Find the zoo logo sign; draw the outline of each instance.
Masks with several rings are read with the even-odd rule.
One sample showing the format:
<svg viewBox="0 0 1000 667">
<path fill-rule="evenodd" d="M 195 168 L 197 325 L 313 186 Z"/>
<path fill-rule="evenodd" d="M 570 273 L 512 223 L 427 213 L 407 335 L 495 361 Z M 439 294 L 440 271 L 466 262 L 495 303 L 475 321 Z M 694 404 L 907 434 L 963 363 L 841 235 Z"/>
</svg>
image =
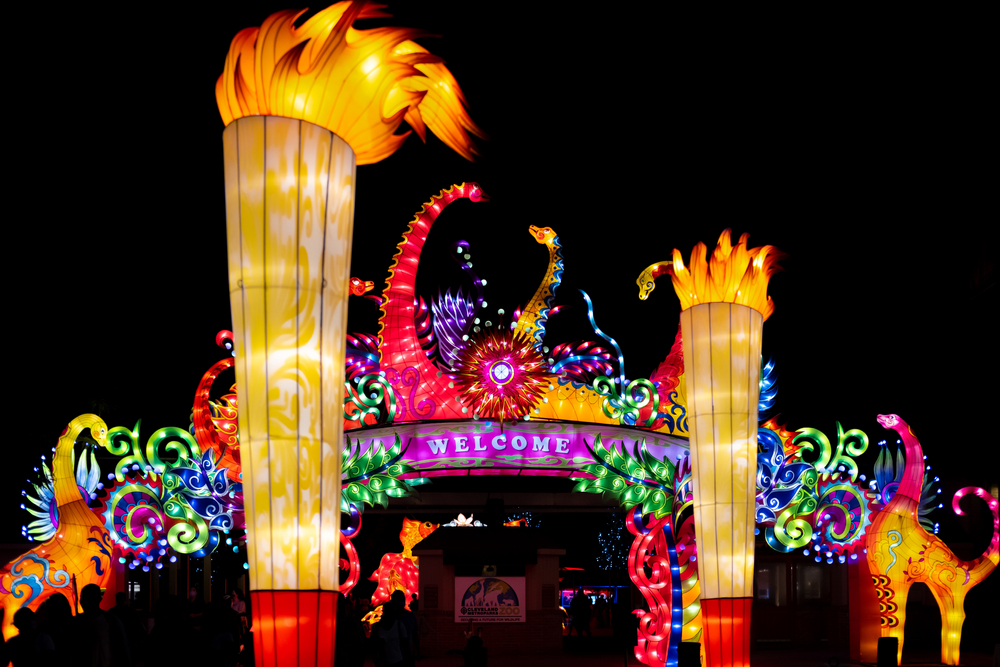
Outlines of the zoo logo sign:
<svg viewBox="0 0 1000 667">
<path fill-rule="evenodd" d="M 525 577 L 487 577 L 483 578 L 467 577 L 455 577 L 455 622 L 460 623 L 474 622 L 487 623 L 525 622 Z"/>
</svg>

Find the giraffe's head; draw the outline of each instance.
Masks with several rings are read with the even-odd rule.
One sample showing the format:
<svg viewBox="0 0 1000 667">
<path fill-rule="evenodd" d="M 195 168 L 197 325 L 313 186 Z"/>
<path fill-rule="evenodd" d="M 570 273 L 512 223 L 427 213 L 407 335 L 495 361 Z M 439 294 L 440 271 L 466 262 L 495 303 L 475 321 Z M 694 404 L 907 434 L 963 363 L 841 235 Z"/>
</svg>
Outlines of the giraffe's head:
<svg viewBox="0 0 1000 667">
<path fill-rule="evenodd" d="M 374 288 L 374 281 L 365 281 L 353 276 L 349 282 L 350 294 L 357 296 L 362 296 L 368 292 L 372 291 Z"/>
<path fill-rule="evenodd" d="M 532 236 L 539 244 L 548 245 L 555 239 L 557 235 L 551 227 L 539 227 L 532 225 L 529 228 L 529 232 Z"/>
<path fill-rule="evenodd" d="M 96 415 L 92 414 L 85 414 L 77 417 L 71 421 L 64 433 L 64 437 L 71 443 L 75 441 L 82 431 L 89 429 L 92 437 L 100 447 L 108 448 L 108 436 L 109 430 L 103 419 Z"/>
<path fill-rule="evenodd" d="M 469 193 L 468 197 L 472 202 L 489 201 L 490 197 L 486 194 L 478 183 L 473 182 L 469 184 Z"/>
<path fill-rule="evenodd" d="M 672 265 L 668 262 L 658 262 L 647 267 L 642 271 L 636 281 L 636 283 L 639 288 L 639 296 L 640 300 L 646 300 L 651 292 L 655 289 L 655 281 L 658 276 L 665 273 L 668 274 L 672 273 Z"/>
<path fill-rule="evenodd" d="M 904 437 L 908 434 L 915 439 L 917 438 L 912 426 L 911 426 L 896 414 L 890 414 L 888 415 L 878 415 L 877 420 L 879 424 L 888 429 L 894 430 Z"/>
<path fill-rule="evenodd" d="M 888 429 L 899 430 L 906 426 L 902 419 L 897 414 L 889 414 L 887 415 L 878 415 L 877 420 L 879 424 Z"/>
</svg>

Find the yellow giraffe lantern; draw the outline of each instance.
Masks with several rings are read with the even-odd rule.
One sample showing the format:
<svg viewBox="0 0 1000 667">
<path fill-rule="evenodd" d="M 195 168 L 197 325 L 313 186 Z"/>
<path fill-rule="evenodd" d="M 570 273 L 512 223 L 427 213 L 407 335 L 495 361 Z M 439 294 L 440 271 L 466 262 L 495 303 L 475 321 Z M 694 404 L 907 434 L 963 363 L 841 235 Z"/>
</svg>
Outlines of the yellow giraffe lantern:
<svg viewBox="0 0 1000 667">
<path fill-rule="evenodd" d="M 77 593 L 90 583 L 105 587 L 111 575 L 113 545 L 100 515 L 89 508 L 87 499 L 82 497 L 74 472 L 74 446 L 81 435 L 87 430 L 99 446 L 107 447 L 108 428 L 101 418 L 90 413 L 74 418 L 63 431 L 56 444 L 52 472 L 58 523 L 56 534 L 46 541 L 11 561 L 0 572 L 0 603 L 4 611 L 2 634 L 7 640 L 18 633 L 12 624 L 15 613 L 22 608 L 36 609 L 54 593 L 63 593 L 74 608 L 78 608 Z"/>
<path fill-rule="evenodd" d="M 959 507 L 959 500 L 970 492 L 987 502 L 993 517 L 994 532 L 987 550 L 980 556 L 970 561 L 959 559 L 937 536 L 927 532 L 919 523 L 919 505 L 924 476 L 924 459 L 921 446 L 911 427 L 897 415 L 889 414 L 876 417 L 881 425 L 898 433 L 904 444 L 906 465 L 901 483 L 886 507 L 875 514 L 867 536 L 867 559 L 880 604 L 882 637 L 898 637 L 897 664 L 902 658 L 906 605 L 909 588 L 915 582 L 926 583 L 938 604 L 942 622 L 941 647 L 941 662 L 947 665 L 959 665 L 961 632 L 965 617 L 964 600 L 969 591 L 992 573 L 1000 560 L 1000 518 L 998 514 L 998 501 L 981 488 L 967 487 L 958 491 L 953 498 L 953 509 L 958 515 L 963 513 Z"/>
</svg>

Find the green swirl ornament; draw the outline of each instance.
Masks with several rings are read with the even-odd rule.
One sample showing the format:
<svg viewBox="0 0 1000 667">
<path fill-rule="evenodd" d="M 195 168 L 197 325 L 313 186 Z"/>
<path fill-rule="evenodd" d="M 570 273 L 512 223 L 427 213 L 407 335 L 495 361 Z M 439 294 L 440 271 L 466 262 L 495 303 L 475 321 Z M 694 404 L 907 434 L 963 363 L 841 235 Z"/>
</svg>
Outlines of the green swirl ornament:
<svg viewBox="0 0 1000 667">
<path fill-rule="evenodd" d="M 389 424 L 393 423 L 397 413 L 397 407 L 395 394 L 387 380 L 377 373 L 363 375 L 355 385 L 348 381 L 344 383 L 349 397 L 344 402 L 343 412 L 344 418 L 351 421 L 361 421 L 367 415 L 372 415 L 375 419 L 380 424 L 381 411 L 379 407 L 388 395 L 386 420 L 382 423 Z"/>
<path fill-rule="evenodd" d="M 804 427 L 792 440 L 792 444 L 802 446 L 794 455 L 804 461 L 804 454 L 816 452 L 817 458 L 812 464 L 823 479 L 837 480 L 842 473 L 850 478 L 852 482 L 856 480 L 859 472 L 857 464 L 852 457 L 861 456 L 867 449 L 869 442 L 867 435 L 859 429 L 854 429 L 844 432 L 841 423 L 836 421 L 837 433 L 837 446 L 835 451 L 826 435 L 817 429 Z"/>
<path fill-rule="evenodd" d="M 778 517 L 774 526 L 766 529 L 765 538 L 769 545 L 776 551 L 786 553 L 802 547 L 811 542 L 813 534 L 813 528 L 810 521 L 802 518 L 792 518 L 795 516 L 791 510 L 786 509 Z"/>
<path fill-rule="evenodd" d="M 659 404 L 659 396 L 654 384 L 647 379 L 642 378 L 634 380 L 628 384 L 623 395 L 618 395 L 617 386 L 612 379 L 606 376 L 600 376 L 594 380 L 592 387 L 598 394 L 604 397 L 602 403 L 602 411 L 608 418 L 617 420 L 621 425 L 650 427 L 658 416 Z M 646 420 L 640 421 L 640 412 L 651 400 L 653 405 L 650 415 Z"/>
</svg>

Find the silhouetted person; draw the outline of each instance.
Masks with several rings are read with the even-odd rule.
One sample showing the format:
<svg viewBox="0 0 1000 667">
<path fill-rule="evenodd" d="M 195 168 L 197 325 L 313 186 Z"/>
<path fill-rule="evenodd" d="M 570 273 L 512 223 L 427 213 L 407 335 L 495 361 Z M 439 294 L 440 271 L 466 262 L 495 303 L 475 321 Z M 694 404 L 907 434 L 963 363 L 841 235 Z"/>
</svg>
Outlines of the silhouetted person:
<svg viewBox="0 0 1000 667">
<path fill-rule="evenodd" d="M 184 602 L 175 595 L 167 595 L 160 598 L 156 605 L 154 616 L 154 626 L 149 636 L 149 643 L 152 649 L 148 652 L 146 662 L 149 667 L 174 667 L 177 663 L 176 653 L 165 649 L 175 643 L 178 637 L 187 637 L 191 631 L 188 618 L 183 609 Z"/>
<path fill-rule="evenodd" d="M 406 630 L 408 637 L 408 642 L 411 656 L 415 657 L 417 653 L 414 648 L 414 640 L 417 630 L 417 620 L 416 615 L 412 611 L 405 608 L 405 593 L 401 590 L 396 590 L 391 594 L 391 599 L 398 609 L 399 618 Z"/>
<path fill-rule="evenodd" d="M 608 627 L 608 604 L 603 593 L 598 598 L 593 609 L 593 614 L 596 618 L 598 627 L 605 628 L 603 627 Z"/>
<path fill-rule="evenodd" d="M 235 664 L 240 649 L 236 641 L 236 636 L 239 631 L 238 618 L 229 605 L 218 601 L 214 601 L 206 606 L 202 619 L 203 623 L 201 634 L 203 648 L 202 653 L 206 664 L 228 667 Z"/>
<path fill-rule="evenodd" d="M 381 620 L 371 628 L 371 637 L 374 647 L 374 662 L 377 667 L 403 667 L 410 659 L 408 635 L 400 617 L 401 608 L 393 599 L 383 604 Z"/>
<path fill-rule="evenodd" d="M 84 612 L 76 617 L 77 639 L 81 651 L 77 654 L 77 664 L 99 667 L 131 667 L 132 663 L 124 627 L 116 617 L 100 609 L 103 593 L 97 584 L 87 584 L 80 593 L 80 605 Z"/>
<path fill-rule="evenodd" d="M 185 611 L 193 628 L 200 629 L 202 623 L 202 619 L 205 609 L 205 605 L 200 590 L 195 587 L 191 587 L 185 605 Z"/>
<path fill-rule="evenodd" d="M 592 636 L 590 628 L 591 610 L 591 601 L 582 588 L 574 595 L 570 608 L 570 613 L 573 617 L 572 626 L 569 634 L 572 635 L 573 629 L 576 629 L 578 636 L 582 636 L 585 632 L 588 636 Z"/>
<path fill-rule="evenodd" d="M 414 659 L 418 661 L 422 659 L 420 648 L 420 629 L 421 617 L 419 614 L 419 600 L 415 594 L 411 602 L 410 607 L 415 619 L 414 629 L 411 635 L 411 644 L 413 651 Z"/>
<path fill-rule="evenodd" d="M 240 633 L 241 637 L 248 627 L 246 611 L 246 605 L 244 593 L 241 589 L 235 588 L 228 598 L 230 606 L 234 612 L 238 616 L 241 628 Z"/>
<path fill-rule="evenodd" d="M 55 647 L 50 637 L 37 629 L 34 611 L 26 607 L 18 610 L 14 615 L 13 624 L 18 630 L 19 634 L 6 643 L 8 658 L 15 667 L 39 667 L 52 664 L 55 657 Z"/>
<path fill-rule="evenodd" d="M 43 606 L 45 617 L 39 624 L 40 630 L 48 635 L 54 643 L 58 664 L 70 664 L 77 648 L 75 640 L 74 620 L 69 600 L 61 593 L 55 593 L 46 600 Z"/>
<path fill-rule="evenodd" d="M 147 632 L 140 619 L 138 614 L 129 606 L 126 592 L 117 592 L 115 598 L 117 604 L 108 611 L 122 623 L 129 646 L 130 655 L 135 656 L 145 655 L 148 636 Z"/>
<path fill-rule="evenodd" d="M 339 667 L 362 667 L 364 660 L 365 635 L 363 625 L 353 612 L 352 602 L 342 595 L 338 595 L 335 647 L 335 664 Z"/>
<path fill-rule="evenodd" d="M 466 647 L 463 652 L 464 662 L 464 667 L 486 667 L 486 650 L 484 646 L 483 633 L 483 628 L 479 627 L 472 633 L 465 633 L 468 635 Z"/>
</svg>

